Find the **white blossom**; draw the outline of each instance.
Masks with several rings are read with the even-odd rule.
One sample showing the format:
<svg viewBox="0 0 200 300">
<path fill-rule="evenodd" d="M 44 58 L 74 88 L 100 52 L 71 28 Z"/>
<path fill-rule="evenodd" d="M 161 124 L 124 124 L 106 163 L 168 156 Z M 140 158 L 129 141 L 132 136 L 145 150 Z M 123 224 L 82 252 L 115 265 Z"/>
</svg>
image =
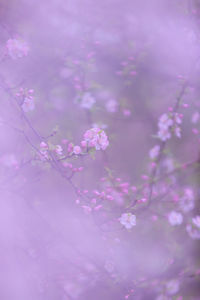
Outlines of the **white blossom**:
<svg viewBox="0 0 200 300">
<path fill-rule="evenodd" d="M 169 295 L 173 295 L 177 293 L 179 290 L 179 281 L 174 279 L 172 280 L 170 280 L 166 285 L 167 292 Z"/>
<path fill-rule="evenodd" d="M 130 229 L 134 226 L 136 226 L 136 216 L 130 213 L 126 213 L 122 214 L 119 220 L 121 224 L 125 227 L 127 228 L 125 229 Z"/>
<path fill-rule="evenodd" d="M 183 220 L 183 218 L 182 214 L 174 211 L 171 211 L 169 215 L 168 216 L 168 220 L 171 225 L 174 226 L 182 224 Z"/>
</svg>

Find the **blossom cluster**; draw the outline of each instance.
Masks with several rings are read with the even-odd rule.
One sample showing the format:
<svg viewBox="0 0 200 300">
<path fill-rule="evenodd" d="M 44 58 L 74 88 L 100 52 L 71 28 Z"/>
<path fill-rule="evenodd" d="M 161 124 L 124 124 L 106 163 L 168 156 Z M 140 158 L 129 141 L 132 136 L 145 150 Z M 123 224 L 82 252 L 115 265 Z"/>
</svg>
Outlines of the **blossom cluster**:
<svg viewBox="0 0 200 300">
<path fill-rule="evenodd" d="M 181 136 L 181 131 L 180 124 L 182 123 L 182 119 L 180 118 L 183 116 L 177 113 L 167 114 L 166 113 L 160 116 L 162 117 L 159 118 L 158 127 L 159 127 L 158 136 L 159 139 L 164 142 L 171 138 L 172 132 L 173 131 L 175 135 L 176 136 L 180 138 Z"/>
<path fill-rule="evenodd" d="M 185 213 L 186 213 L 194 209 L 194 194 L 192 189 L 190 188 L 185 188 L 183 196 L 180 198 L 179 203 L 180 209 Z"/>
<path fill-rule="evenodd" d="M 155 145 L 149 152 L 149 157 L 153 160 L 155 160 L 158 156 L 160 152 L 160 146 L 159 145 Z"/>
<path fill-rule="evenodd" d="M 62 142 L 63 145 L 59 144 L 55 145 L 53 144 L 49 144 L 44 141 L 40 142 L 39 156 L 42 161 L 47 160 L 51 160 L 50 151 L 53 151 L 59 158 L 63 160 L 63 165 L 65 166 L 70 164 L 66 164 L 65 159 L 71 158 L 71 157 L 75 155 L 76 156 L 87 154 L 89 149 L 87 148 L 94 148 L 97 150 L 101 150 L 99 149 L 105 150 L 109 144 L 108 138 L 105 132 L 101 129 L 97 127 L 91 129 L 86 131 L 84 135 L 84 139 L 81 142 L 81 146 L 77 145 L 75 145 L 71 142 L 66 139 L 63 139 Z M 17 94 L 18 98 L 25 91 L 21 90 L 21 91 L 22 92 Z M 32 100 L 32 97 L 29 99 Z"/>
<path fill-rule="evenodd" d="M 98 128 L 93 128 L 88 130 L 87 130 L 84 135 L 84 140 L 89 148 L 94 148 L 97 150 L 104 150 L 108 147 L 109 143 L 109 142 L 108 138 L 106 134 L 102 129 Z"/>
</svg>

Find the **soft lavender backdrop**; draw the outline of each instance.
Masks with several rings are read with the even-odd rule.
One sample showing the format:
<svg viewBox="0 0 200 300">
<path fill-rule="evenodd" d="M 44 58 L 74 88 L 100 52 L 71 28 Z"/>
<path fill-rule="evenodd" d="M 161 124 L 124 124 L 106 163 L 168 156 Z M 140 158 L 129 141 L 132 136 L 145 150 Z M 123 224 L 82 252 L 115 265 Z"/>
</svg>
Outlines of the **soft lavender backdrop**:
<svg viewBox="0 0 200 300">
<path fill-rule="evenodd" d="M 200 300 L 200 170 L 199 166 L 200 156 L 200 4 L 199 0 L 46 0 L 41 1 L 25 0 L 1 0 L 0 5 L 0 224 L 0 300 L 120 300 L 125 299 L 148 300 Z M 95 134 L 95 139 L 91 141 L 90 134 Z M 99 128 L 94 131 L 86 132 L 92 128 Z"/>
</svg>

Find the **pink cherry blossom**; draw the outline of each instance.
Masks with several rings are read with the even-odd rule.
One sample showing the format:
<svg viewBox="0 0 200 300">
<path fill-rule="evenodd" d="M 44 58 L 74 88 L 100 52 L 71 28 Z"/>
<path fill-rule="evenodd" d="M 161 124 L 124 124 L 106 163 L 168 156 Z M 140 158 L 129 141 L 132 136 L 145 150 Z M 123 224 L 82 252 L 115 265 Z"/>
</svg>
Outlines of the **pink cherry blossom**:
<svg viewBox="0 0 200 300">
<path fill-rule="evenodd" d="M 158 136 L 162 141 L 165 141 L 171 138 L 171 127 L 173 124 L 173 120 L 167 115 L 169 114 L 164 114 L 159 118 L 158 127 L 159 127 Z"/>
<path fill-rule="evenodd" d="M 108 147 L 109 143 L 108 138 L 106 134 L 103 129 L 97 128 L 94 128 L 87 130 L 84 135 L 84 139 L 87 143 L 89 148 L 90 147 L 94 147 L 96 150 L 100 150 L 100 149 L 104 150 Z"/>
</svg>

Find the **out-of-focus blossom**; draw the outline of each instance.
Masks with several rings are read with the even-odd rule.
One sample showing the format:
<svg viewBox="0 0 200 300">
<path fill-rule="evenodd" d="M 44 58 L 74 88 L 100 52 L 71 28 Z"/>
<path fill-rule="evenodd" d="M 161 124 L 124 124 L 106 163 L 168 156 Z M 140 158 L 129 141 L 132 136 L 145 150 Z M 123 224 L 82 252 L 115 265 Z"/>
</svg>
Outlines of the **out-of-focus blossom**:
<svg viewBox="0 0 200 300">
<path fill-rule="evenodd" d="M 166 140 L 171 138 L 171 136 L 170 129 L 173 124 L 173 121 L 166 113 L 160 116 L 162 117 L 159 118 L 158 127 L 159 127 L 158 136 L 162 141 L 166 141 Z"/>
<path fill-rule="evenodd" d="M 48 145 L 44 142 L 42 142 L 41 141 L 40 146 L 42 149 L 46 149 L 47 150 L 48 149 Z"/>
<path fill-rule="evenodd" d="M 174 119 L 175 123 L 180 125 L 182 122 L 181 115 L 177 113 L 174 114 Z"/>
<path fill-rule="evenodd" d="M 194 228 L 191 224 L 189 224 L 186 226 L 186 230 L 190 237 L 195 240 L 199 240 L 200 238 L 200 231 L 198 227 L 198 229 Z"/>
<path fill-rule="evenodd" d="M 157 157 L 160 151 L 160 146 L 158 145 L 156 145 L 150 150 L 149 155 L 152 160 L 153 160 Z"/>
<path fill-rule="evenodd" d="M 175 127 L 174 131 L 175 135 L 179 138 L 181 138 L 181 128 L 179 127 Z"/>
<path fill-rule="evenodd" d="M 136 226 L 136 216 L 130 213 L 126 213 L 122 214 L 119 220 L 122 225 L 127 229 L 131 229 L 134 226 Z"/>
<path fill-rule="evenodd" d="M 172 226 L 181 225 L 183 221 L 183 217 L 182 214 L 175 211 L 171 211 L 169 215 L 168 216 L 168 220 L 169 222 Z"/>
<path fill-rule="evenodd" d="M 26 112 L 31 111 L 35 109 L 34 96 L 33 97 L 34 90 L 32 89 L 28 89 L 20 88 L 18 92 L 16 94 L 17 97 L 21 99 L 22 103 L 22 105 L 21 105 L 24 112 Z"/>
<path fill-rule="evenodd" d="M 91 109 L 94 104 L 96 101 L 92 95 L 88 92 L 84 94 L 81 100 L 81 102 L 80 106 L 83 108 L 87 109 Z"/>
<path fill-rule="evenodd" d="M 117 101 L 115 99 L 111 99 L 107 101 L 105 106 L 107 111 L 112 113 L 116 112 L 118 105 Z"/>
<path fill-rule="evenodd" d="M 97 128 L 93 128 L 88 130 L 87 130 L 84 135 L 84 140 L 88 143 L 88 147 L 93 147 L 97 150 L 101 150 L 100 149 L 104 150 L 108 147 L 109 143 L 108 138 L 106 134 L 103 129 Z"/>
<path fill-rule="evenodd" d="M 181 129 L 179 125 L 182 123 L 182 115 L 178 113 L 175 113 L 174 116 L 174 126 L 173 130 L 174 128 L 174 133 L 176 137 L 181 138 Z"/>
<path fill-rule="evenodd" d="M 68 145 L 67 150 L 70 154 L 72 152 L 74 147 L 73 143 L 70 142 Z"/>
<path fill-rule="evenodd" d="M 192 219 L 193 224 L 199 229 L 200 229 L 200 216 L 199 215 L 193 218 Z"/>
<path fill-rule="evenodd" d="M 186 213 L 194 209 L 194 194 L 192 190 L 193 189 L 188 188 L 184 190 L 184 195 L 180 200 L 179 205 L 182 211 Z"/>
<path fill-rule="evenodd" d="M 31 111 L 35 109 L 35 106 L 33 97 L 26 97 L 24 100 L 23 105 L 22 103 L 22 108 L 24 112 L 26 112 Z"/>
<path fill-rule="evenodd" d="M 42 161 L 48 160 L 49 157 L 48 152 L 48 146 L 45 142 L 41 142 L 40 145 L 40 154 L 39 156 Z"/>
<path fill-rule="evenodd" d="M 62 146 L 60 145 L 56 145 L 55 147 L 55 151 L 58 155 L 62 155 L 63 151 Z"/>
<path fill-rule="evenodd" d="M 7 50 L 8 55 L 13 59 L 21 58 L 25 56 L 27 56 L 28 52 L 29 52 L 29 48 L 26 42 L 22 40 L 18 39 L 9 39 L 6 44 Z"/>
<path fill-rule="evenodd" d="M 174 170 L 174 162 L 172 158 L 166 158 L 163 162 L 162 164 L 166 172 L 170 172 Z"/>
<path fill-rule="evenodd" d="M 169 295 L 173 295 L 177 293 L 179 290 L 179 285 L 180 285 L 178 280 L 172 279 L 174 280 L 170 280 L 166 285 L 166 288 L 167 292 Z"/>
<path fill-rule="evenodd" d="M 159 126 L 158 137 L 163 141 L 165 141 L 171 138 L 171 134 L 173 128 L 174 131 L 174 134 L 178 137 L 180 138 L 181 136 L 181 129 L 179 125 L 182 123 L 181 115 L 177 113 L 171 116 L 171 115 L 164 113 L 166 114 L 161 115 L 160 119 L 159 117 L 158 128 Z"/>
<path fill-rule="evenodd" d="M 158 137 L 163 141 L 165 141 L 171 138 L 171 134 L 168 129 L 169 128 L 161 128 L 158 133 Z"/>
</svg>

